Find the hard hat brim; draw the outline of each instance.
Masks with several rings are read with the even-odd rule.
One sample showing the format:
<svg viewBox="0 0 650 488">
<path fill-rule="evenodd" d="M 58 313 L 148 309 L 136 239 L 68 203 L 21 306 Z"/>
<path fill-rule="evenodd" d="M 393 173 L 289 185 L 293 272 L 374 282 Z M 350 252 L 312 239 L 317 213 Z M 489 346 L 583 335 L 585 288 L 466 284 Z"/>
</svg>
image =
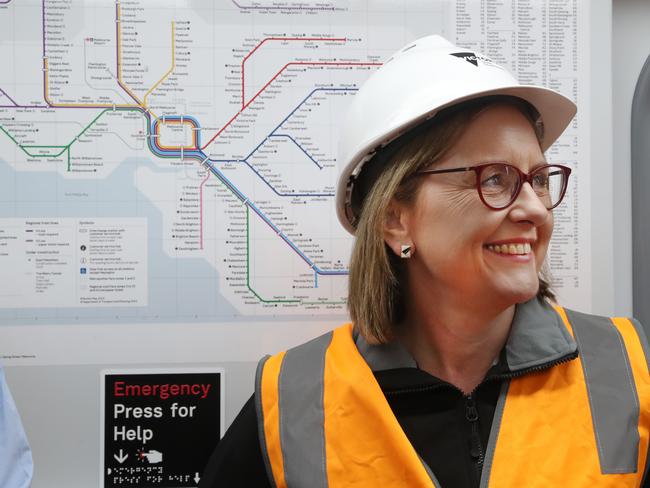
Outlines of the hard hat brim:
<svg viewBox="0 0 650 488">
<path fill-rule="evenodd" d="M 349 199 L 349 183 L 352 175 L 357 175 L 365 164 L 369 162 L 377 151 L 419 125 L 423 122 L 432 118 L 439 112 L 444 109 L 462 102 L 494 95 L 503 95 L 516 97 L 524 100 L 531 104 L 539 113 L 543 123 L 544 131 L 540 144 L 544 153 L 558 139 L 571 122 L 577 111 L 575 103 L 560 93 L 545 87 L 518 84 L 480 91 L 455 98 L 437 106 L 415 118 L 394 128 L 389 128 L 379 137 L 363 144 L 358 152 L 353 156 L 340 174 L 336 196 L 336 205 L 337 215 L 344 228 L 351 234 L 355 234 L 355 228 L 347 214 Z"/>
</svg>

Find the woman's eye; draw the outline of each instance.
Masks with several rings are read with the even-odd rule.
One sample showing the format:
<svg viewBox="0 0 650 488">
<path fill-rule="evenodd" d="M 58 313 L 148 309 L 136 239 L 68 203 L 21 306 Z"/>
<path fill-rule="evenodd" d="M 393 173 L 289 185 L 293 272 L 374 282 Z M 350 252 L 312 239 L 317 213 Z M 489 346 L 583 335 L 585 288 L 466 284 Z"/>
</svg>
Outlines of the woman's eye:
<svg viewBox="0 0 650 488">
<path fill-rule="evenodd" d="M 544 188 L 548 186 L 548 178 L 546 174 L 538 174 L 533 177 L 533 181 L 535 187 Z"/>
<path fill-rule="evenodd" d="M 481 183 L 482 186 L 487 187 L 502 186 L 503 182 L 502 177 L 502 175 L 496 174 L 484 179 Z"/>
</svg>

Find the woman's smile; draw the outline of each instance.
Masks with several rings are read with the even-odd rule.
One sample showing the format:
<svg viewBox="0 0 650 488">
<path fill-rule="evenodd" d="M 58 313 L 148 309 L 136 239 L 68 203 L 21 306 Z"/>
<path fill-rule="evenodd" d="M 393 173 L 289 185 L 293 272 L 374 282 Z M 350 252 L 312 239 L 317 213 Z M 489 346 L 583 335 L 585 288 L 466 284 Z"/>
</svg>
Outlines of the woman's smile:
<svg viewBox="0 0 650 488">
<path fill-rule="evenodd" d="M 523 238 L 515 238 L 511 239 L 506 239 L 489 243 L 484 245 L 484 249 L 491 253 L 514 262 L 521 263 L 527 263 L 534 259 L 534 254 L 532 253 L 533 247 L 535 241 L 533 239 Z"/>
</svg>

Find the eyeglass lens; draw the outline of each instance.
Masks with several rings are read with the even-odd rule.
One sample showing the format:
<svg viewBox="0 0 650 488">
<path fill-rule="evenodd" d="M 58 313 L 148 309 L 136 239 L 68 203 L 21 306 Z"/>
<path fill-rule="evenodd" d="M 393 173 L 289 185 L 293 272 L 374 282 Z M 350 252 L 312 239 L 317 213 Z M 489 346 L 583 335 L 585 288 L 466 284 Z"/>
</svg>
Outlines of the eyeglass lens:
<svg viewBox="0 0 650 488">
<path fill-rule="evenodd" d="M 512 202 L 522 185 L 521 176 L 515 168 L 506 164 L 496 163 L 485 166 L 481 172 L 479 188 L 486 203 L 495 208 L 502 208 L 507 206 Z M 532 188 L 546 207 L 550 209 L 556 205 L 562 196 L 562 191 L 565 185 L 565 173 L 560 167 L 549 166 L 540 168 L 532 173 Z"/>
</svg>

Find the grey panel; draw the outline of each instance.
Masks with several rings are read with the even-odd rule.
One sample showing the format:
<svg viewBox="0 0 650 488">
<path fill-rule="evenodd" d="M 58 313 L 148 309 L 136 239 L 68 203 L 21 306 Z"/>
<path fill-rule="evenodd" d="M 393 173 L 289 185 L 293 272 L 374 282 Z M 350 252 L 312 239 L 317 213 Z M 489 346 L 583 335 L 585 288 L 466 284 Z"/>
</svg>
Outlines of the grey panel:
<svg viewBox="0 0 650 488">
<path fill-rule="evenodd" d="M 325 449 L 323 392 L 324 382 L 325 353 L 331 341 L 331 332 L 288 351 L 285 356 L 281 367 L 279 383 L 280 438 L 284 463 L 285 479 L 288 487 L 309 486 L 315 488 L 327 488 L 327 479 Z"/>
<path fill-rule="evenodd" d="M 628 319 L 632 322 L 639 338 L 645 357 L 646 361 L 646 365 L 650 372 L 650 347 L 648 343 L 647 335 L 641 323 L 637 320 L 633 318 Z"/>
<path fill-rule="evenodd" d="M 506 345 L 506 355 L 509 368 L 513 371 L 542 365 L 552 361 L 560 359 L 576 351 L 576 345 L 558 313 L 547 302 L 542 302 L 535 297 L 527 302 L 517 305 L 515 311 L 509 338 Z"/>
<path fill-rule="evenodd" d="M 485 460 L 481 475 L 480 488 L 486 488 L 488 487 L 495 450 L 502 419 L 506 399 L 508 391 L 510 385 L 510 381 L 504 381 L 502 385 L 495 411 L 489 437 L 488 444 L 486 451 Z"/>
<path fill-rule="evenodd" d="M 633 272 L 633 299 L 634 315 L 649 328 L 650 320 L 650 57 L 648 57 L 641 71 L 636 87 L 632 104 L 631 137 L 632 214 Z"/>
<path fill-rule="evenodd" d="M 631 317 L 630 319 L 636 330 L 640 340 L 642 346 L 646 361 L 646 365 L 650 371 L 650 348 L 645 331 L 639 321 Z M 644 483 L 648 478 L 648 474 L 650 467 L 650 456 L 646 456 L 646 463 L 644 471 Z M 641 486 L 645 486 L 643 483 Z"/>
<path fill-rule="evenodd" d="M 369 344 L 362 335 L 358 335 L 355 339 L 356 346 L 362 356 L 372 371 L 380 371 L 389 369 L 404 368 L 416 368 L 417 364 L 405 348 L 396 340 L 392 342 L 384 344 Z"/>
<path fill-rule="evenodd" d="M 639 402 L 627 354 L 620 334 L 610 319 L 566 310 L 570 322 L 573 328 L 581 358 L 586 383 L 602 474 L 631 473 L 637 471 L 639 436 L 637 427 L 639 418 Z"/>
</svg>

